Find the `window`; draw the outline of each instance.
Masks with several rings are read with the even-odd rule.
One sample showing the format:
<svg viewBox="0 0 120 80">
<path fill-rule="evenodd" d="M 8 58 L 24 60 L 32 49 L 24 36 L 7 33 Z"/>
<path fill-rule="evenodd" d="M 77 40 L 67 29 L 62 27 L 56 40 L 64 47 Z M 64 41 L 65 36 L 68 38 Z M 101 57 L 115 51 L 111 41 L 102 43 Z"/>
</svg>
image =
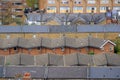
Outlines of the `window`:
<svg viewBox="0 0 120 80">
<path fill-rule="evenodd" d="M 14 5 L 21 5 L 23 4 L 19 2 L 15 2 L 15 3 L 12 4 Z"/>
<path fill-rule="evenodd" d="M 12 11 L 18 12 L 21 12 L 23 10 L 21 9 L 16 9 Z"/>
<path fill-rule="evenodd" d="M 110 51 L 113 51 L 114 49 L 114 47 L 112 46 L 110 46 Z"/>
<path fill-rule="evenodd" d="M 55 4 L 55 0 L 48 0 L 48 4 Z"/>
<path fill-rule="evenodd" d="M 76 13 L 83 13 L 83 7 L 79 6 L 75 6 L 74 8 L 73 6 L 73 12 Z"/>
<path fill-rule="evenodd" d="M 120 11 L 118 11 L 118 17 L 120 17 Z M 120 21 L 120 18 L 118 18 L 119 19 Z M 120 38 L 120 33 L 119 36 Z"/>
<path fill-rule="evenodd" d="M 101 8 L 100 6 L 100 10 L 106 10 L 106 7 L 102 6 Z"/>
<path fill-rule="evenodd" d="M 101 2 L 99 3 L 104 4 L 108 4 L 109 2 L 109 0 L 101 0 Z"/>
<path fill-rule="evenodd" d="M 22 15 L 16 15 L 16 18 L 22 18 L 24 16 Z"/>
<path fill-rule="evenodd" d="M 68 4 L 68 0 L 62 0 L 62 2 L 60 3 L 64 4 Z"/>
<path fill-rule="evenodd" d="M 97 2 L 94 0 L 88 0 L 88 4 L 95 4 Z"/>
<path fill-rule="evenodd" d="M 70 8 L 66 6 L 62 7 L 60 7 L 60 13 L 66 13 L 67 9 L 69 13 L 70 9 Z"/>
<path fill-rule="evenodd" d="M 74 7 L 73 10 L 83 10 L 83 7 Z"/>
<path fill-rule="evenodd" d="M 113 10 L 120 10 L 120 7 L 113 7 Z"/>
<path fill-rule="evenodd" d="M 100 12 L 103 13 L 105 13 L 107 8 L 106 6 L 101 6 L 100 8 Z"/>
<path fill-rule="evenodd" d="M 83 0 L 75 0 L 74 3 L 77 4 L 81 4 L 81 1 Z"/>
<path fill-rule="evenodd" d="M 120 4 L 120 0 L 115 0 L 115 4 Z"/>
<path fill-rule="evenodd" d="M 56 7 L 54 6 L 51 6 L 47 7 L 47 13 L 56 13 Z"/>
<path fill-rule="evenodd" d="M 91 6 L 87 7 L 87 13 L 91 13 L 91 12 L 94 8 L 94 13 L 96 13 L 96 7 L 89 7 Z"/>
</svg>

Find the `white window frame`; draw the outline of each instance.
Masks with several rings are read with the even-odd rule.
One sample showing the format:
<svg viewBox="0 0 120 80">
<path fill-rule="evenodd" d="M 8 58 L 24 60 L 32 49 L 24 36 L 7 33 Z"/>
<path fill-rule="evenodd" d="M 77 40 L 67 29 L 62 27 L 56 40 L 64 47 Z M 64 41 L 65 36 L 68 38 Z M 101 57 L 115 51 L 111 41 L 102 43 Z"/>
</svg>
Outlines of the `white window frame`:
<svg viewBox="0 0 120 80">
<path fill-rule="evenodd" d="M 49 7 L 49 10 L 54 10 L 56 13 L 56 7 L 54 6 L 48 6 L 47 9 L 47 11 Z"/>
<path fill-rule="evenodd" d="M 112 46 L 110 46 L 110 51 L 113 51 L 114 49 L 114 47 Z"/>
<path fill-rule="evenodd" d="M 95 4 L 96 2 L 96 0 L 88 0 L 87 3 L 90 4 Z"/>
<path fill-rule="evenodd" d="M 109 2 L 109 0 L 101 0 L 100 3 L 103 4 L 108 4 Z"/>
<path fill-rule="evenodd" d="M 106 10 L 106 6 L 102 6 L 101 5 L 100 10 Z"/>
<path fill-rule="evenodd" d="M 75 6 L 74 5 L 73 10 L 83 10 L 83 7 L 81 6 Z"/>
<path fill-rule="evenodd" d="M 48 0 L 48 4 L 55 4 L 55 0 Z"/>
</svg>

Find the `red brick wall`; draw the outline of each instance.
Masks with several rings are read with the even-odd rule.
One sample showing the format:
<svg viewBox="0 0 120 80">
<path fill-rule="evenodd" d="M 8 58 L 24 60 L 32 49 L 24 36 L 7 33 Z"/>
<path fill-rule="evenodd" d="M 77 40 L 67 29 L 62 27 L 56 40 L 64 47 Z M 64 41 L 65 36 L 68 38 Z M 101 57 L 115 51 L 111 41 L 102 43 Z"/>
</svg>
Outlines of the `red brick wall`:
<svg viewBox="0 0 120 80">
<path fill-rule="evenodd" d="M 16 54 L 17 52 L 17 51 L 13 49 L 15 48 L 9 48 L 11 49 L 0 49 L 0 55 L 7 55 Z"/>
<path fill-rule="evenodd" d="M 46 48 L 42 48 L 41 51 L 42 54 L 49 53 L 61 54 L 65 54 L 65 51 L 61 51 L 63 50 L 60 48 L 52 49 Z"/>
</svg>

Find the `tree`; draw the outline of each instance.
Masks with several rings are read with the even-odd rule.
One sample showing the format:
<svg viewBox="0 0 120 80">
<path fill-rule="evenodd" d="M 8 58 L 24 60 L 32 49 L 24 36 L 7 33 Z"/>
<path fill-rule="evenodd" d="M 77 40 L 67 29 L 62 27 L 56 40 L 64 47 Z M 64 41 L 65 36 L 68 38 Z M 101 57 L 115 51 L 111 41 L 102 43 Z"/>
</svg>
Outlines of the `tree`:
<svg viewBox="0 0 120 80">
<path fill-rule="evenodd" d="M 120 38 L 118 36 L 114 41 L 116 45 L 114 49 L 115 53 L 120 54 Z"/>
<path fill-rule="evenodd" d="M 9 1 L 1 1 L 2 6 L 1 7 L 1 11 L 2 9 L 1 13 L 1 17 L 2 23 L 3 25 L 7 25 L 13 22 L 14 21 L 12 17 L 12 16 L 16 14 L 14 13 L 12 7 L 12 3 Z"/>
<path fill-rule="evenodd" d="M 38 7 L 38 0 L 26 0 L 27 5 L 33 9 Z"/>
</svg>

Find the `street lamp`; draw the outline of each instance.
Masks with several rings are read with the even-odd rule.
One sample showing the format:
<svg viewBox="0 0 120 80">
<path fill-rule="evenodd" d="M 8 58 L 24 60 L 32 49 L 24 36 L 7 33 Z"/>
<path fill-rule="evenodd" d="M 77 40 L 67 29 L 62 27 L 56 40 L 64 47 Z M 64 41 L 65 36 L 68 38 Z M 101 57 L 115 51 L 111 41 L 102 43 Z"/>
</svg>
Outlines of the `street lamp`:
<svg viewBox="0 0 120 80">
<path fill-rule="evenodd" d="M 65 25 L 69 24 L 68 23 L 68 20 L 67 22 L 69 15 L 69 13 L 67 9 L 65 14 L 66 16 L 66 20 Z"/>
<path fill-rule="evenodd" d="M 94 24 L 94 17 L 93 19 L 94 15 L 94 8 L 92 8 L 91 11 L 91 20 L 90 24 Z"/>
</svg>

